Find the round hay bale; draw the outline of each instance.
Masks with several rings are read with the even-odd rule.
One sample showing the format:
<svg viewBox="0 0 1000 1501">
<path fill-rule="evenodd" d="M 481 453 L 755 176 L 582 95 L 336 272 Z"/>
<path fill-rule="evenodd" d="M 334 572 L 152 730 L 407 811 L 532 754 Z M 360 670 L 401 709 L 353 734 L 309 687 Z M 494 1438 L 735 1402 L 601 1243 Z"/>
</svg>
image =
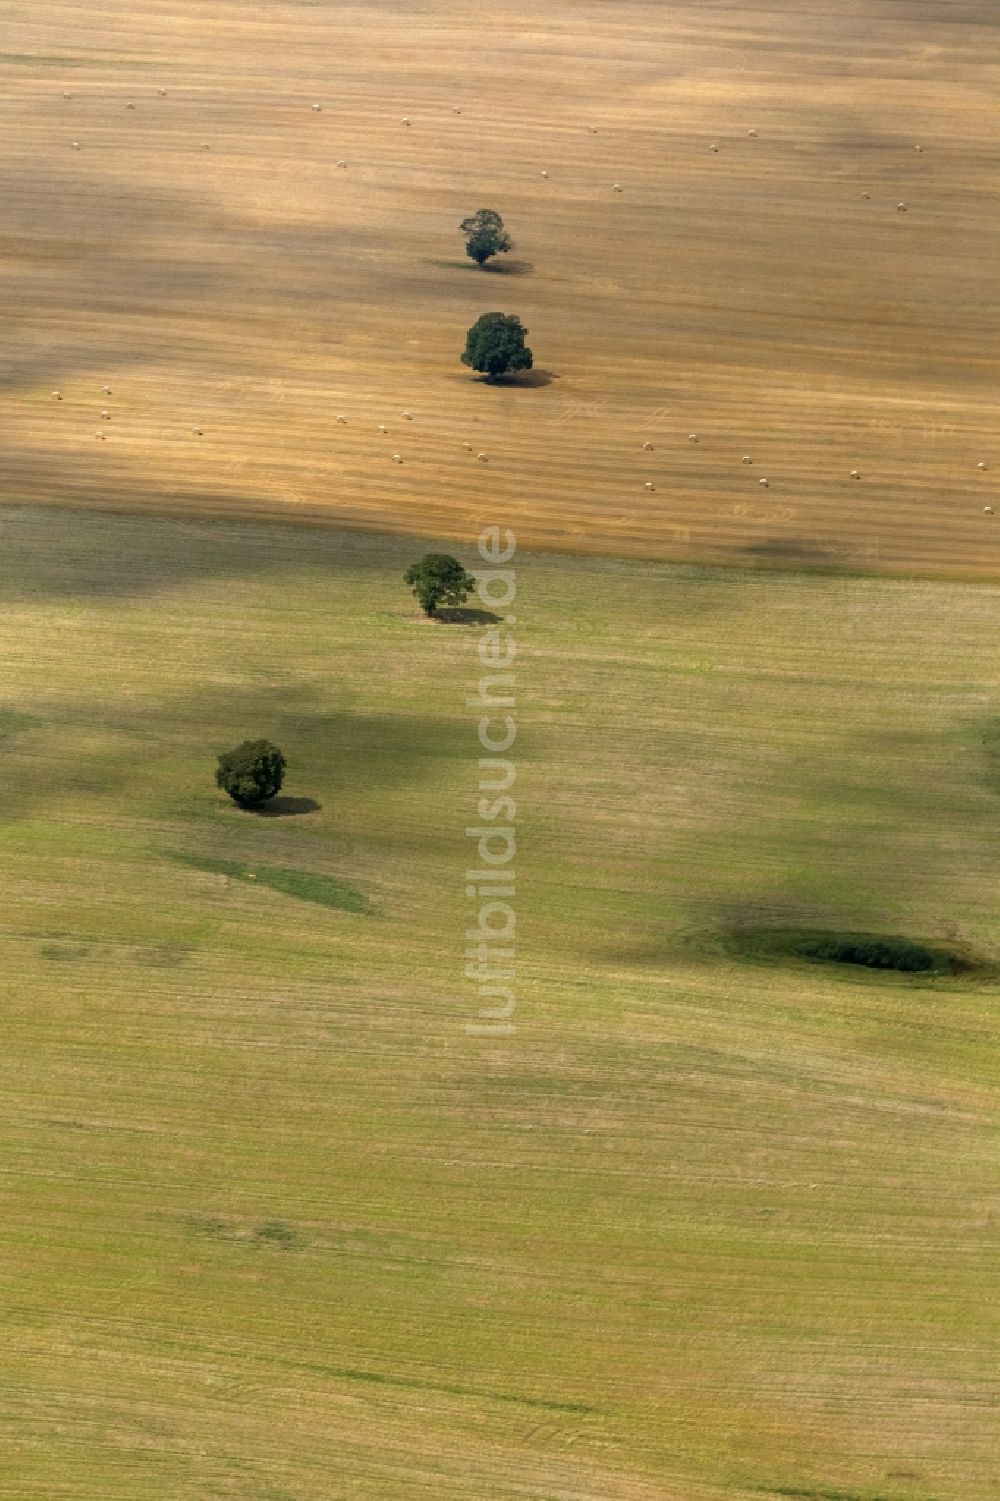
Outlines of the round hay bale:
<svg viewBox="0 0 1000 1501">
<path fill-rule="evenodd" d="M 980 471 L 985 471 L 987 468 L 987 463 L 980 461 L 977 466 Z"/>
<path fill-rule="evenodd" d="M 392 457 L 392 462 L 396 464 L 402 464 L 403 462 L 402 456 L 398 454 L 394 454 Z"/>
<path fill-rule="evenodd" d="M 347 420 L 345 415 L 339 414 L 336 418 L 336 422 L 341 424 L 345 424 Z"/>
<path fill-rule="evenodd" d="M 750 128 L 747 133 L 749 138 L 756 138 L 758 134 L 756 129 Z"/>
<path fill-rule="evenodd" d="M 410 118 L 404 115 L 401 119 L 400 123 L 405 126 L 409 126 L 411 123 Z"/>
<path fill-rule="evenodd" d="M 101 420 L 110 420 L 110 412 L 107 410 L 101 410 L 100 414 Z"/>
<path fill-rule="evenodd" d="M 382 424 L 378 424 L 378 431 L 383 434 L 386 433 L 387 429 L 386 425 Z"/>
<path fill-rule="evenodd" d="M 409 411 L 404 411 L 400 414 L 404 420 L 413 420 L 412 413 Z"/>
<path fill-rule="evenodd" d="M 742 465 L 748 465 L 752 464 L 752 457 L 749 455 L 744 455 L 742 458 Z"/>
<path fill-rule="evenodd" d="M 80 144 L 75 141 L 71 143 L 73 150 L 80 150 Z"/>
<path fill-rule="evenodd" d="M 482 452 L 478 452 L 477 455 L 477 461 L 484 463 L 488 462 L 488 456 Z"/>
<path fill-rule="evenodd" d="M 765 478 L 760 478 L 759 483 L 760 487 L 765 488 L 769 488 L 769 481 Z"/>
<path fill-rule="evenodd" d="M 126 108 L 131 110 L 135 110 L 135 105 L 133 101 L 128 101 L 126 104 Z"/>
<path fill-rule="evenodd" d="M 719 152 L 719 148 L 716 143 L 712 143 L 709 147 L 710 152 L 715 153 Z"/>
<path fill-rule="evenodd" d="M 612 191 L 620 194 L 623 190 L 621 185 L 615 182 L 612 186 Z"/>
<path fill-rule="evenodd" d="M 549 177 L 549 173 L 545 170 L 542 170 L 540 175 L 543 179 L 547 179 Z"/>
<path fill-rule="evenodd" d="M 871 200 L 871 192 L 866 191 L 861 194 L 862 200 Z"/>
<path fill-rule="evenodd" d="M 162 88 L 158 88 L 157 92 L 160 97 L 167 97 L 167 90 L 161 87 Z"/>
<path fill-rule="evenodd" d="M 103 394 L 108 395 L 112 394 L 111 388 L 105 384 L 102 388 Z"/>
<path fill-rule="evenodd" d="M 690 433 L 688 437 L 689 442 L 696 443 L 699 441 L 698 435 L 694 433 Z"/>
<path fill-rule="evenodd" d="M 988 505 L 984 507 L 984 514 L 993 515 L 994 513 L 994 509 L 992 505 Z"/>
<path fill-rule="evenodd" d="M 192 428 L 192 433 L 199 436 L 203 434 L 203 430 L 199 427 Z"/>
<path fill-rule="evenodd" d="M 646 482 L 645 487 L 646 491 L 652 492 L 655 488 L 653 482 Z"/>
<path fill-rule="evenodd" d="M 860 480 L 861 476 L 860 472 L 857 470 L 851 470 L 851 476 L 852 480 Z"/>
<path fill-rule="evenodd" d="M 55 390 L 51 393 L 53 398 L 57 400 L 61 400 L 62 398 L 61 391 Z"/>
<path fill-rule="evenodd" d="M 346 160 L 341 159 L 336 162 L 336 168 L 346 168 L 347 164 Z"/>
<path fill-rule="evenodd" d="M 311 107 L 313 112 L 322 112 L 322 107 L 319 103 L 314 103 Z"/>
<path fill-rule="evenodd" d="M 897 203 L 897 212 L 907 212 L 907 207 L 906 203 L 901 201 L 902 202 Z"/>
<path fill-rule="evenodd" d="M 643 451 L 652 451 L 654 446 L 651 442 L 647 441 L 642 444 Z"/>
</svg>

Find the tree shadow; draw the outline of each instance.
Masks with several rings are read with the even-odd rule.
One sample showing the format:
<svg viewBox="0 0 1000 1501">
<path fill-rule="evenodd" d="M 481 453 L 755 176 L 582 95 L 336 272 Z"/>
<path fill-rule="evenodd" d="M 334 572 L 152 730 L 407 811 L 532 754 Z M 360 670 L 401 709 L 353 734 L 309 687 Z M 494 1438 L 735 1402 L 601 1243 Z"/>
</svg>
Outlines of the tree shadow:
<svg viewBox="0 0 1000 1501">
<path fill-rule="evenodd" d="M 485 609 L 472 607 L 445 607 L 437 610 L 434 620 L 444 624 L 465 625 L 478 624 L 482 625 L 500 623 L 503 619 L 493 612 Z"/>
<path fill-rule="evenodd" d="M 534 270 L 534 262 L 518 259 L 509 259 L 502 261 L 497 261 L 492 264 L 487 263 L 481 269 L 492 275 L 523 276 L 531 274 Z"/>
<path fill-rule="evenodd" d="M 510 383 L 528 389 L 533 389 L 547 386 L 560 378 L 556 373 L 542 369 L 535 368 L 521 373 Z"/>
<path fill-rule="evenodd" d="M 272 798 L 269 802 L 254 810 L 257 816 L 268 818 L 292 817 L 320 811 L 322 805 L 311 797 L 279 796 Z"/>
<path fill-rule="evenodd" d="M 535 368 L 526 371 L 512 372 L 491 378 L 485 375 L 479 376 L 479 383 L 509 390 L 521 388 L 526 389 L 534 389 L 547 386 L 560 378 L 556 373 L 544 369 Z"/>
</svg>

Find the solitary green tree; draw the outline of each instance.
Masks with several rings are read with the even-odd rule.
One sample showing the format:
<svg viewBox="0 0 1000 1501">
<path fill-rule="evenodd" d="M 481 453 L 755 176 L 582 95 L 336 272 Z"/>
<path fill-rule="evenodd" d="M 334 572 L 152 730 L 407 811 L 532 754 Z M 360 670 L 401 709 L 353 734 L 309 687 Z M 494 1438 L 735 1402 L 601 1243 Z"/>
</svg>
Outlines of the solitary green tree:
<svg viewBox="0 0 1000 1501">
<path fill-rule="evenodd" d="M 481 209 L 476 214 L 463 220 L 460 227 L 466 238 L 466 254 L 481 266 L 494 255 L 508 252 L 512 247 L 511 238 L 504 228 L 501 216 L 493 210 Z"/>
<path fill-rule="evenodd" d="M 215 776 L 217 786 L 224 790 L 241 808 L 249 809 L 259 806 L 271 798 L 280 790 L 286 766 L 285 758 L 277 747 L 265 739 L 246 741 L 218 757 L 219 763 Z"/>
<path fill-rule="evenodd" d="M 409 585 L 426 615 L 433 617 L 441 604 L 462 605 L 475 588 L 475 580 L 453 556 L 429 552 L 419 561 L 411 565 L 404 576 L 404 582 Z"/>
<path fill-rule="evenodd" d="M 486 374 L 490 381 L 509 372 L 532 369 L 533 359 L 532 352 L 525 342 L 526 330 L 517 316 L 491 311 L 482 315 L 468 331 L 465 351 L 461 355 L 462 362 L 477 371 Z"/>
</svg>

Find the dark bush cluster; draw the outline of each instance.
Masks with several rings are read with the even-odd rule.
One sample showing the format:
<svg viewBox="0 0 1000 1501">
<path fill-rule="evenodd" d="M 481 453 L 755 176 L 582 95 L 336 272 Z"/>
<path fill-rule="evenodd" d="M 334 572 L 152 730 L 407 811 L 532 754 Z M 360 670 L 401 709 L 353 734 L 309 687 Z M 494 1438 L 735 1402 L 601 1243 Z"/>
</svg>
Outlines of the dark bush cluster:
<svg viewBox="0 0 1000 1501">
<path fill-rule="evenodd" d="M 245 741 L 230 751 L 218 756 L 219 763 L 216 773 L 216 782 L 241 808 L 251 808 L 259 806 L 274 796 L 281 789 L 286 763 L 283 753 L 269 741 L 262 739 L 254 741 Z"/>
<path fill-rule="evenodd" d="M 441 604 L 453 606 L 463 604 L 476 586 L 476 581 L 452 555 L 428 553 L 419 561 L 411 565 L 404 575 L 404 582 L 409 585 L 424 611 L 430 618 L 436 614 Z"/>
<path fill-rule="evenodd" d="M 856 965 L 874 969 L 908 972 L 923 972 L 954 968 L 951 956 L 906 938 L 865 934 L 832 935 L 825 937 L 813 937 L 801 940 L 798 950 L 801 956 L 826 962 Z"/>
<path fill-rule="evenodd" d="M 466 254 L 481 267 L 490 257 L 510 251 L 513 242 L 505 229 L 500 215 L 494 210 L 481 209 L 474 215 L 463 220 L 460 227 L 466 238 Z"/>
<path fill-rule="evenodd" d="M 900 935 L 804 928 L 741 927 L 726 934 L 727 945 L 731 950 L 750 958 L 774 962 L 793 960 L 852 966 L 885 973 L 960 976 L 991 973 L 991 967 L 980 957 L 957 946 L 922 942 Z"/>
<path fill-rule="evenodd" d="M 491 380 L 512 372 L 531 370 L 533 361 L 532 351 L 525 343 L 526 331 L 518 316 L 495 312 L 483 313 L 468 331 L 466 348 L 461 357 L 462 362 Z"/>
</svg>

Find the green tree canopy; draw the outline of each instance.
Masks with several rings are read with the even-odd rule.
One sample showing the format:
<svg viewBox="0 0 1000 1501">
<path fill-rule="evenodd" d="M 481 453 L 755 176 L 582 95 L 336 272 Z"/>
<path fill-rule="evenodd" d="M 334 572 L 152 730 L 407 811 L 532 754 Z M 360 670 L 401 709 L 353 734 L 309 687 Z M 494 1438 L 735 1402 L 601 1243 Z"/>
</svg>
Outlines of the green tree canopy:
<svg viewBox="0 0 1000 1501">
<path fill-rule="evenodd" d="M 272 798 L 281 788 L 286 767 L 286 761 L 281 751 L 266 739 L 246 741 L 218 757 L 219 764 L 215 776 L 216 784 L 222 789 L 242 808 L 254 808 Z"/>
<path fill-rule="evenodd" d="M 481 266 L 491 257 L 499 253 L 507 253 L 512 247 L 511 238 L 504 228 L 501 216 L 493 210 L 481 209 L 472 216 L 463 220 L 460 227 L 466 238 L 466 253 Z"/>
<path fill-rule="evenodd" d="M 517 315 L 507 315 L 501 312 L 484 313 L 468 331 L 466 347 L 461 357 L 463 363 L 493 379 L 509 372 L 532 369 L 533 360 L 532 351 L 525 344 L 526 331 Z"/>
<path fill-rule="evenodd" d="M 404 582 L 409 585 L 425 613 L 429 616 L 435 615 L 440 604 L 459 605 L 465 602 L 469 593 L 475 589 L 475 580 L 453 556 L 436 553 L 428 553 L 420 560 L 411 565 L 404 576 Z"/>
</svg>

